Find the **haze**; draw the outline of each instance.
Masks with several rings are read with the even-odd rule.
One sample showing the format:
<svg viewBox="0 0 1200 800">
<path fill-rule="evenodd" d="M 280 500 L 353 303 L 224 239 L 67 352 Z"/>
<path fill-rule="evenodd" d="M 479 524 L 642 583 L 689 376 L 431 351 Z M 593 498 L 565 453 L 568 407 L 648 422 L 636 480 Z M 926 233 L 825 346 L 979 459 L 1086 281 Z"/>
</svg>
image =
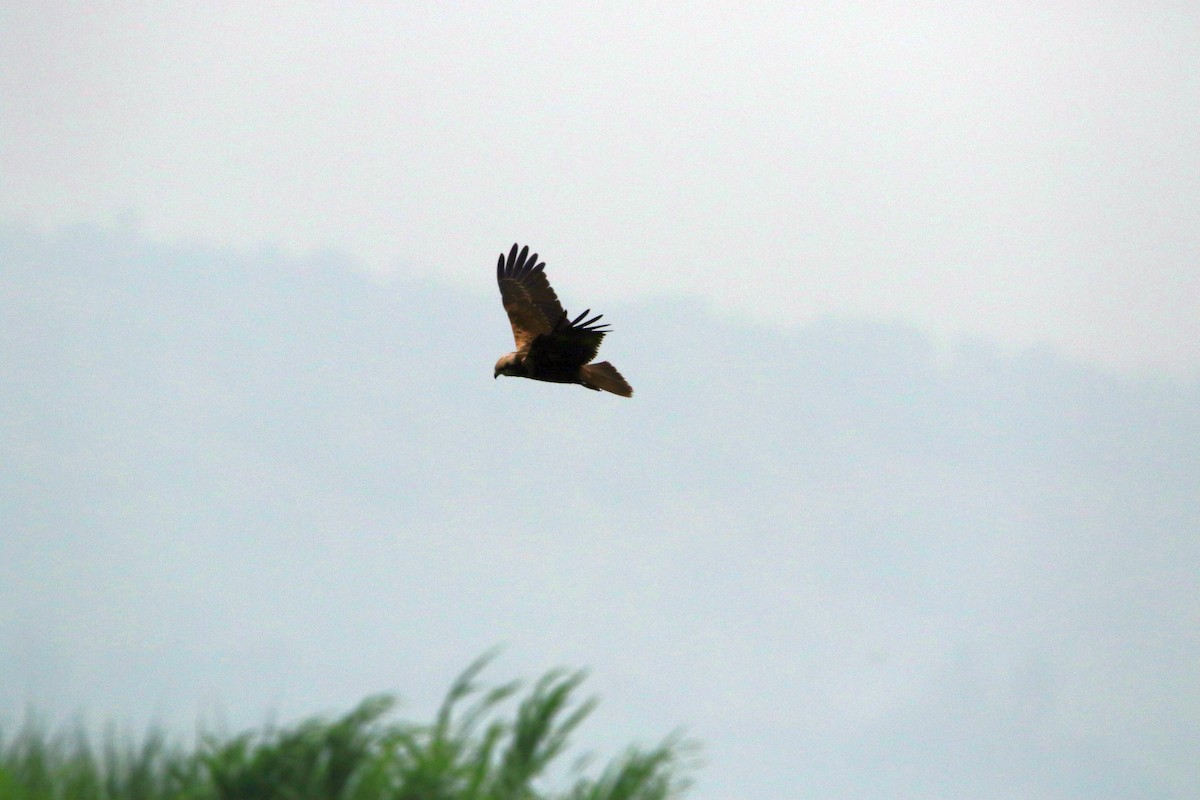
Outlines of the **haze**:
<svg viewBox="0 0 1200 800">
<path fill-rule="evenodd" d="M 683 727 L 706 747 L 693 798 L 1190 798 L 1200 789 L 1200 381 L 1200 154 L 1200 21 L 1192 8 L 1170 3 L 718 5 L 442 8 L 385 4 L 107 4 L 102 8 L 0 2 L 0 727 L 26 709 L 139 725 L 156 719 L 187 735 L 199 716 L 237 727 L 347 707 L 371 692 L 399 691 L 411 716 L 429 713 L 457 670 L 497 643 L 496 681 L 560 666 L 587 667 L 602 705 L 579 745 L 605 752 Z M 604 312 L 614 329 L 602 351 L 636 387 L 632 401 L 490 375 L 512 342 L 494 287 L 495 256 L 517 240 L 535 247 L 568 310 Z"/>
<path fill-rule="evenodd" d="M 735 318 L 786 326 L 841 313 L 911 323 L 945 340 L 976 333 L 1019 346 L 1043 342 L 1103 367 L 1194 374 L 1199 357 L 1200 151 L 1200 18 L 1181 3 L 784 3 L 536 6 L 361 3 L 113 3 L 85 12 L 69 2 L 3 4 L 0 215 L 39 226 L 131 217 L 151 236 L 254 248 L 266 243 L 297 253 L 334 249 L 386 274 L 421 272 L 479 292 L 479 258 L 515 238 L 531 238 L 551 258 L 578 271 L 573 283 L 588 301 L 688 294 Z"/>
</svg>

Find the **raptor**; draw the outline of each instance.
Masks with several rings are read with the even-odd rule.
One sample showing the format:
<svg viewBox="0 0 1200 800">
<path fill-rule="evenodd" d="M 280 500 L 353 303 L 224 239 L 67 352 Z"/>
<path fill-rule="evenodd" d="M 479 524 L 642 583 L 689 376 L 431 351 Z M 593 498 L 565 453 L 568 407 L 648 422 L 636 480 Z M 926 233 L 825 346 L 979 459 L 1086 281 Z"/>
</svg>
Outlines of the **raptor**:
<svg viewBox="0 0 1200 800">
<path fill-rule="evenodd" d="M 592 363 L 605 336 L 609 332 L 607 324 L 597 324 L 602 314 L 587 319 L 590 309 L 571 319 L 561 304 L 544 273 L 545 264 L 538 261 L 538 254 L 529 254 L 529 248 L 514 244 L 506 257 L 501 252 L 497 268 L 497 279 L 503 304 L 512 328 L 516 350 L 501 357 L 495 364 L 494 377 L 504 375 L 558 383 L 578 384 L 597 391 L 602 390 L 624 397 L 631 397 L 633 390 L 620 373 L 608 362 Z"/>
</svg>

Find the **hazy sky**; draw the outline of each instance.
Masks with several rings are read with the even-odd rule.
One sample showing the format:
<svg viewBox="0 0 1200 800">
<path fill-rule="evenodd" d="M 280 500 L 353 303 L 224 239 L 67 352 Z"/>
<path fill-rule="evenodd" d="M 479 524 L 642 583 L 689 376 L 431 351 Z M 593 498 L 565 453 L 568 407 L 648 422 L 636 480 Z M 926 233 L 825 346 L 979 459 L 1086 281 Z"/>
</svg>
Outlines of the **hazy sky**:
<svg viewBox="0 0 1200 800">
<path fill-rule="evenodd" d="M 411 6 L 391 3 L 0 3 L 0 714 L 34 705 L 140 721 L 226 708 L 236 724 L 347 706 L 370 692 L 397 689 L 415 712 L 430 708 L 456 671 L 498 641 L 509 646 L 497 680 L 564 664 L 590 668 L 602 703 L 593 738 L 607 749 L 686 725 L 709 754 L 695 797 L 1192 799 L 1200 782 L 1200 592 L 1200 305 L 1200 8 L 1187 3 L 972 3 Z M 496 254 L 516 240 L 536 247 L 568 309 L 591 305 L 616 326 L 603 351 L 635 385 L 633 400 L 491 376 L 491 365 L 511 344 L 492 278 Z"/>
<path fill-rule="evenodd" d="M 374 283 L 338 259 L 303 260 L 152 243 L 130 233 L 82 227 L 46 236 L 0 225 L 0 728 L 31 706 L 58 720 L 77 710 L 136 728 L 154 719 L 188 734 L 197 715 L 235 727 L 348 707 L 371 692 L 399 691 L 406 716 L 428 715 L 455 672 L 498 642 L 507 648 L 489 677 L 533 676 L 557 664 L 588 668 L 602 707 L 579 741 L 604 753 L 684 727 L 705 746 L 696 800 L 751 798 L 1046 800 L 1193 800 L 1200 785 L 1200 536 L 1200 387 L 1111 379 L 1040 351 L 1007 355 L 982 341 L 944 358 L 913 328 L 845 322 L 813 324 L 789 333 L 730 323 L 677 298 L 601 307 L 616 327 L 602 350 L 635 385 L 633 400 L 491 375 L 493 359 L 511 345 L 498 299 L 419 282 Z"/>
<path fill-rule="evenodd" d="M 374 271 L 433 274 L 487 292 L 480 270 L 506 242 L 529 239 L 582 292 L 602 300 L 685 293 L 701 297 L 722 312 L 782 324 L 846 315 L 908 321 L 944 339 L 975 332 L 1015 346 L 1043 342 L 1107 368 L 1200 373 L 1200 70 L 1200 11 L 1186 3 L 1065 2 L 605 4 L 189 3 L 0 3 L 0 217 L 40 226 L 124 219 L 159 239 L 344 252 Z"/>
</svg>

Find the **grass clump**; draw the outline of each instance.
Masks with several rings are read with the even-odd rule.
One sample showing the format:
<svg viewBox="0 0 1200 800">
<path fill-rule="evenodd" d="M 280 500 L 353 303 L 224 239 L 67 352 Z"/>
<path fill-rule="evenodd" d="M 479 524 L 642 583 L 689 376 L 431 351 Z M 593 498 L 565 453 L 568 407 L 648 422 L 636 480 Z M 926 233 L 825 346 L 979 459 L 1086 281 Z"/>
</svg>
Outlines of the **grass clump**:
<svg viewBox="0 0 1200 800">
<path fill-rule="evenodd" d="M 595 707 L 595 700 L 575 701 L 584 673 L 549 672 L 518 698 L 522 688 L 518 681 L 490 688 L 477 682 L 490 657 L 478 659 L 453 683 L 434 720 L 427 725 L 391 720 L 395 700 L 388 696 L 369 697 L 342 717 L 309 719 L 291 726 L 266 728 L 230 737 L 205 734 L 196 748 L 184 749 L 153 730 L 140 743 L 109 730 L 98 748 L 81 727 L 68 735 L 50 735 L 34 720 L 9 738 L 0 729 L 0 800 L 381 800 L 663 800 L 683 794 L 693 748 L 675 737 L 651 749 L 631 748 L 593 777 L 577 774 L 572 785 L 559 789 L 545 788 L 547 768 L 565 751 L 571 735 Z M 517 702 L 510 718 L 502 713 L 509 700 Z"/>
</svg>

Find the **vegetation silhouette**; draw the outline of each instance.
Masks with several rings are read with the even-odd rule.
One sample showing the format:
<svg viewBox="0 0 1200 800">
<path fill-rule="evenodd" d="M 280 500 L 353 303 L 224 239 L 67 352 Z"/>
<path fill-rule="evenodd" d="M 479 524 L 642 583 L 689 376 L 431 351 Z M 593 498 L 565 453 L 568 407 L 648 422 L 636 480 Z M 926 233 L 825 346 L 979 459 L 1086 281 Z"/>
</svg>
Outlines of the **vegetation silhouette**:
<svg viewBox="0 0 1200 800">
<path fill-rule="evenodd" d="M 151 730 L 140 743 L 109 730 L 99 747 L 81 726 L 65 734 L 51 735 L 32 718 L 11 738 L 0 729 L 0 800 L 431 800 L 661 800 L 682 795 L 690 783 L 687 775 L 694 766 L 696 746 L 674 734 L 650 749 L 632 747 L 609 762 L 597 777 L 587 777 L 577 768 L 565 789 L 545 788 L 547 768 L 565 751 L 571 735 L 597 705 L 595 699 L 576 700 L 584 672 L 549 671 L 523 694 L 518 680 L 490 688 L 477 680 L 492 654 L 475 660 L 453 683 L 431 724 L 387 720 L 396 702 L 390 695 L 370 696 L 349 712 L 333 719 L 314 717 L 290 726 L 268 727 L 227 738 L 205 733 L 192 751 L 171 743 L 161 731 Z M 516 697 L 515 715 L 506 718 L 501 707 Z"/>
</svg>

